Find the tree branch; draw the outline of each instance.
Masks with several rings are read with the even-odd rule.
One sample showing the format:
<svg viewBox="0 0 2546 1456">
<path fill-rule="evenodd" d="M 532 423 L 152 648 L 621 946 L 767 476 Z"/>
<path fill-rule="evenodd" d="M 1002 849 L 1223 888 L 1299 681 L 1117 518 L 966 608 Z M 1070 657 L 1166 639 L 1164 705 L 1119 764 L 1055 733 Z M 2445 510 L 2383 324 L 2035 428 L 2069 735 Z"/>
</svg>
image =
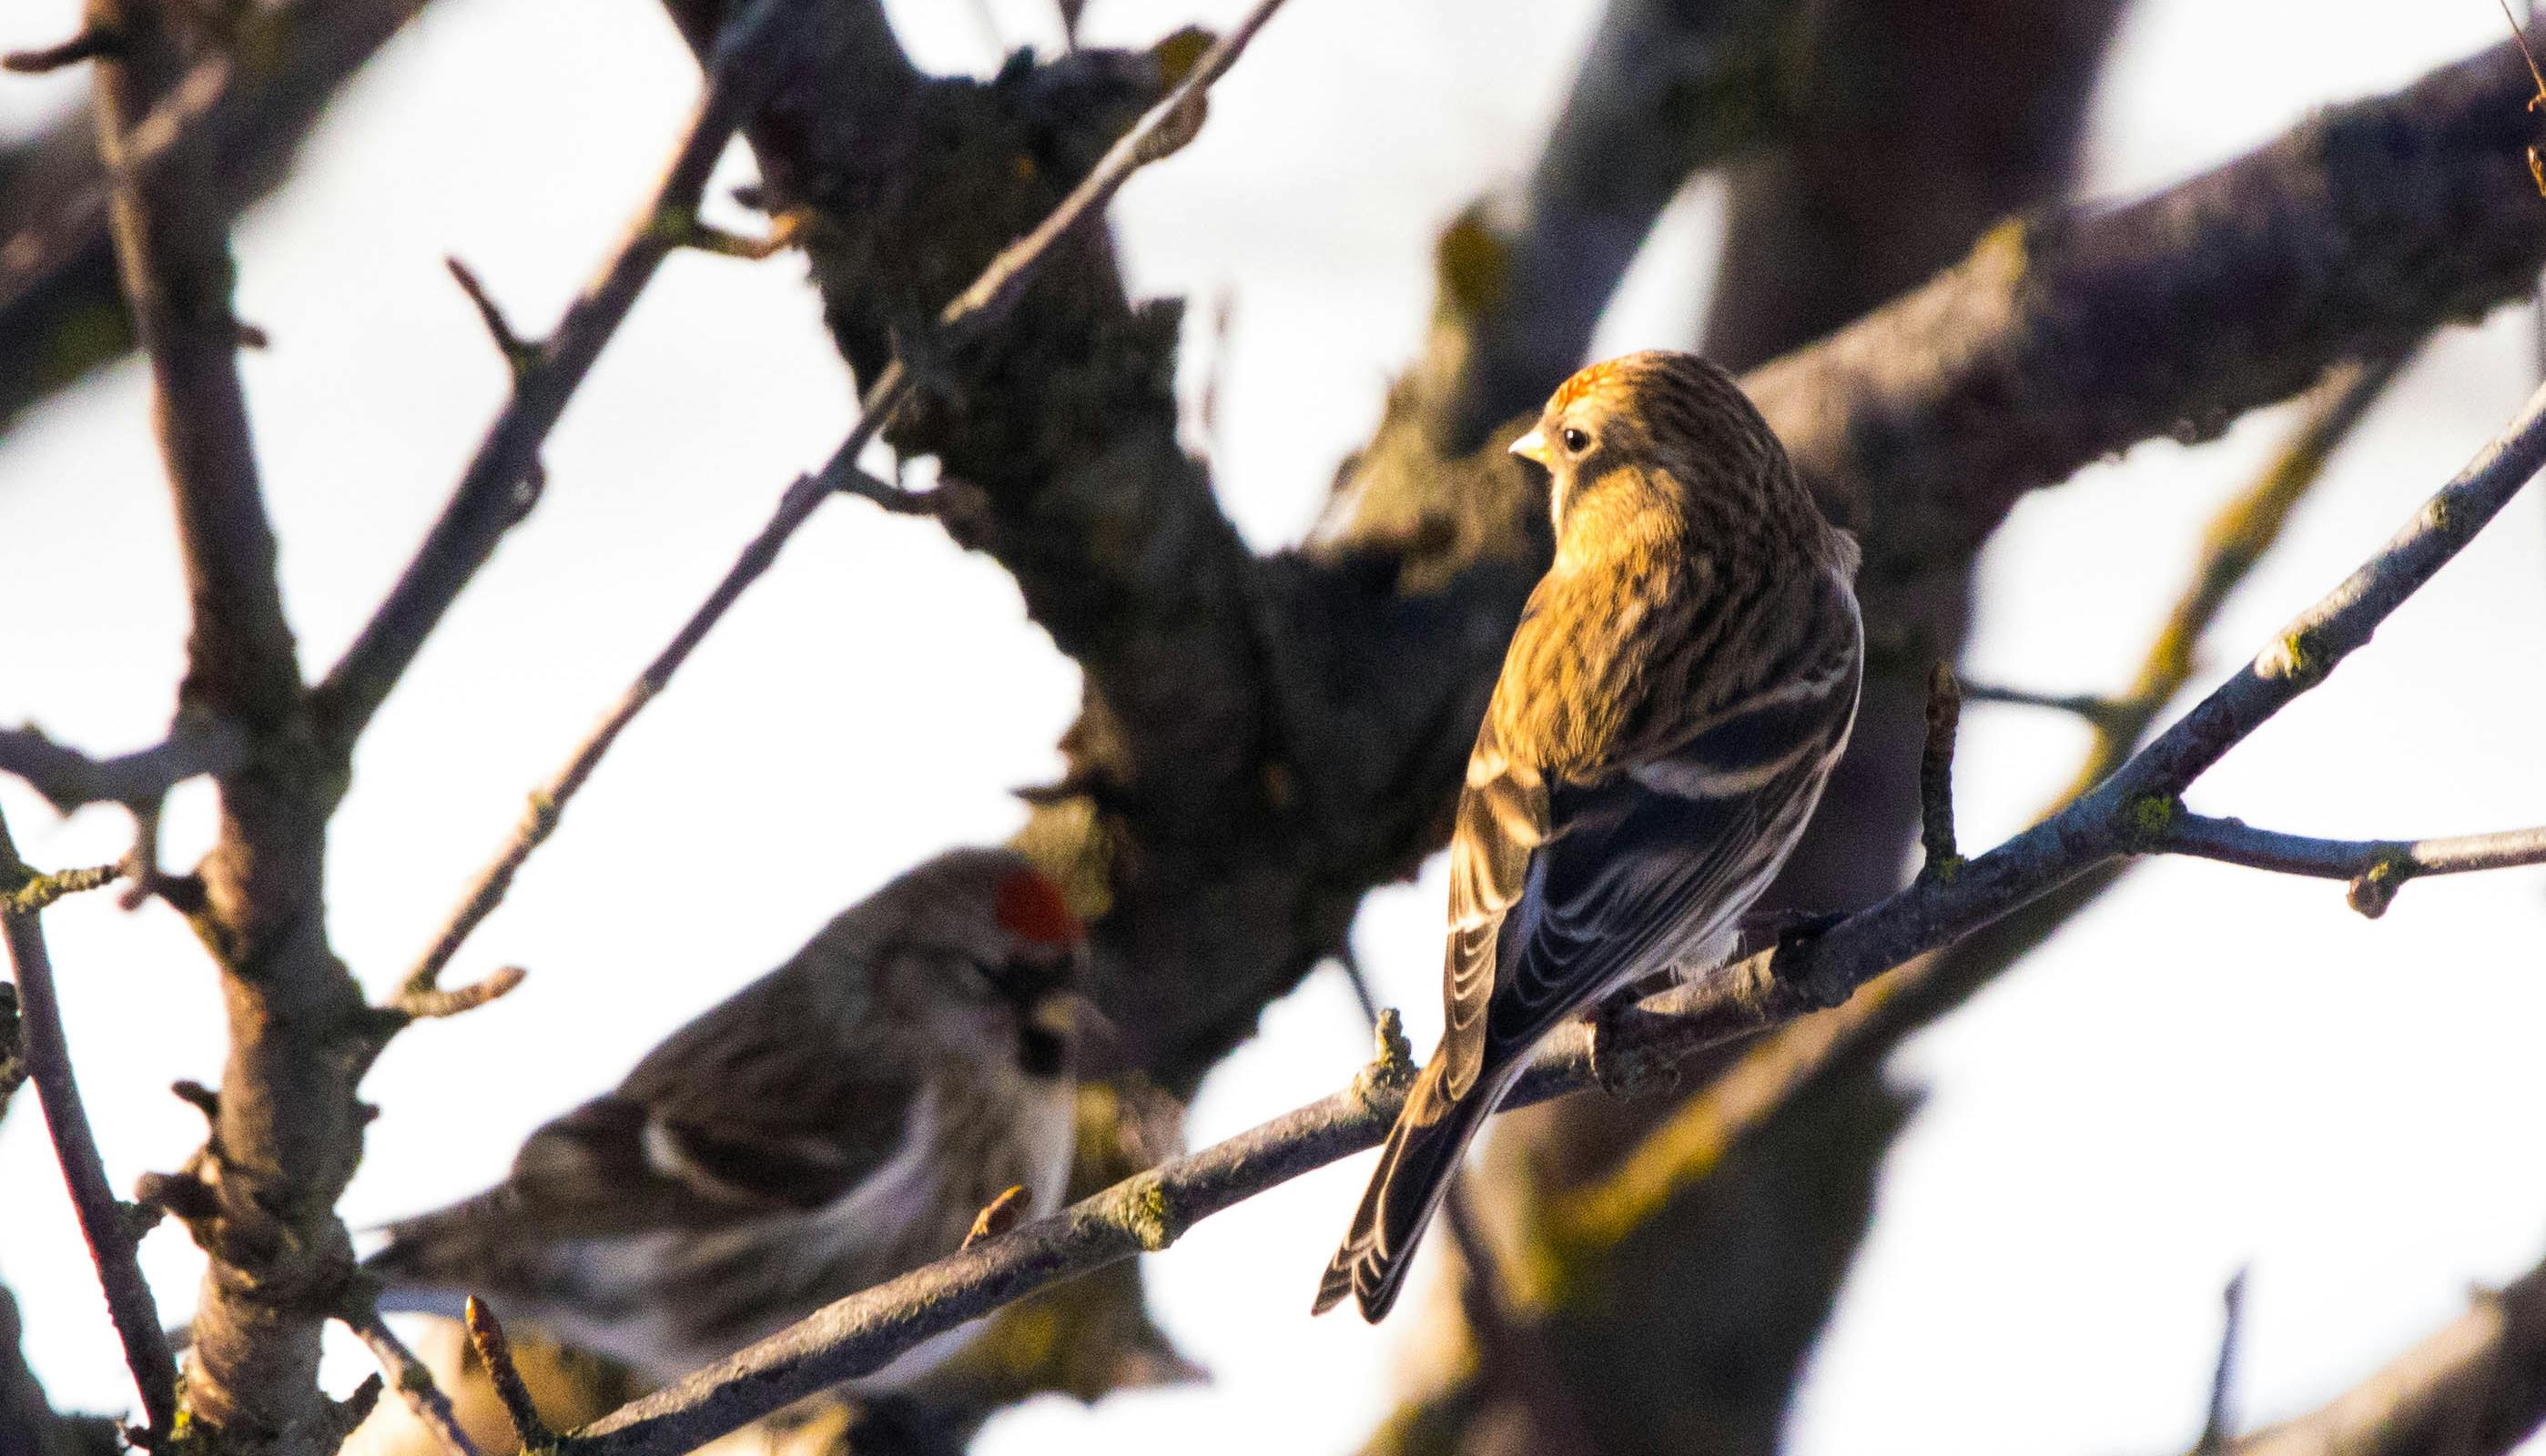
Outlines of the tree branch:
<svg viewBox="0 0 2546 1456">
<path fill-rule="evenodd" d="M 1964 559 L 2023 494 L 2158 433 L 2208 439 L 2246 411 L 2300 391 L 2334 359 L 2395 357 L 2445 320 L 2468 317 L 2531 291 L 2546 250 L 2546 201 L 2528 181 L 2523 150 L 2538 137 L 2538 119 L 2524 109 L 2529 78 L 2517 48 L 2506 42 L 2432 74 L 2398 94 L 2333 109 L 2271 144 L 2180 186 L 2119 207 L 2092 207 L 2000 226 L 1963 264 L 1825 340 L 1757 370 L 1742 381 L 1827 506 L 1864 531 L 1870 572 L 1898 576 Z"/>
<path fill-rule="evenodd" d="M 2546 1267 L 2541 1264 L 2499 1292 L 2478 1292 L 2467 1313 L 2356 1386 L 2311 1414 L 2256 1431 L 2227 1446 L 2239 1456 L 2500 1456 L 2519 1446 L 2546 1418 Z"/>
<path fill-rule="evenodd" d="M 918 389 L 916 373 L 896 358 L 878 374 L 862 399 L 860 419 L 819 474 L 799 478 L 782 497 L 778 509 L 700 607 L 574 750 L 567 762 L 532 798 L 530 811 L 492 860 L 482 869 L 405 981 L 407 997 L 426 995 L 468 934 L 499 905 L 520 867 L 556 827 L 564 808 L 634 718 L 667 687 L 685 661 L 826 499 L 843 492 L 878 499 L 891 510 L 910 496 L 874 480 L 858 467 L 857 459 Z M 1062 239 L 1101 211 L 1135 171 L 1181 148 L 1201 122 L 1201 102 L 1210 87 L 1234 61 L 1283 0 L 1260 0 L 1236 28 L 1206 49 L 1176 86 L 1112 146 L 1089 174 L 1038 225 L 1000 251 L 966 289 L 944 306 L 923 349 L 937 359 L 976 346 L 1012 310 L 1038 267 Z"/>
<path fill-rule="evenodd" d="M 201 59 L 149 116 L 133 124 L 129 160 L 142 173 L 214 159 L 220 164 L 199 180 L 198 204 L 224 224 L 282 182 L 297 147 L 336 91 L 421 8 L 425 0 L 283 0 L 276 5 L 236 11 L 230 46 Z M 37 400 L 132 347 L 108 228 L 108 181 L 96 147 L 97 118 L 87 112 L 65 118 L 0 154 L 0 425 Z M 235 65 L 232 53 L 253 54 L 256 65 Z"/>
<path fill-rule="evenodd" d="M 1797 101 L 1788 72 L 1811 28 L 1804 11 L 1759 0 L 1611 0 L 1562 111 L 1518 197 L 1480 202 L 1456 223 L 1440 242 L 1442 307 L 1471 321 L 1455 349 L 1428 364 L 1456 372 L 1443 445 L 1452 454 L 1475 449 L 1505 421 L 1537 409 L 1552 386 L 1580 364 L 1598 317 L 1661 212 L 1690 177 L 1774 138 Z"/>
<path fill-rule="evenodd" d="M 360 989 L 326 945 L 323 911 L 324 823 L 342 784 L 309 755 L 301 680 L 284 612 L 237 366 L 223 174 L 231 159 L 190 146 L 141 166 L 138 129 L 196 76 L 184 66 L 187 18 L 153 0 L 90 0 L 87 24 L 120 37 L 115 53 L 96 62 L 99 150 L 112 181 L 111 233 L 134 327 L 151 367 L 155 413 L 189 589 L 192 624 L 179 715 L 234 725 L 245 746 L 220 777 L 220 832 L 184 909 L 220 968 L 230 1044 L 211 1134 L 182 1174 L 151 1178 L 159 1205 L 180 1216 L 209 1257 L 183 1395 L 190 1429 L 244 1456 L 333 1446 L 379 1393 L 377 1383 L 344 1404 L 328 1400 L 317 1384 L 320 1327 L 352 1264 L 349 1241 L 332 1208 L 360 1157 L 362 1110 L 354 1094 L 359 1069 L 343 1052 L 363 1011 Z M 155 804 L 136 810 L 144 829 L 135 864 L 147 882 Z"/>
<path fill-rule="evenodd" d="M 56 1414 L 24 1357 L 21 1320 L 15 1300 L 5 1288 L 0 1288 L 0 1456 L 117 1456 L 130 1448 L 119 1423 L 101 1416 Z"/>
<path fill-rule="evenodd" d="M 696 225 L 700 200 L 715 164 L 737 129 L 762 107 L 778 83 L 780 52 L 825 23 L 809 0 L 752 0 L 718 40 L 697 113 L 653 196 L 636 217 L 617 252 L 535 352 L 515 361 L 512 396 L 490 427 L 446 507 L 391 592 L 315 692 L 313 706 L 334 751 L 345 756 L 445 612 L 524 511 L 519 491 L 538 469 L 541 447 L 604 348 L 665 258 L 685 242 Z"/>
<path fill-rule="evenodd" d="M 1662 1061 L 1837 1005 L 1885 970 L 1970 932 L 2108 859 L 2149 852 L 2180 810 L 2178 793 L 2221 756 L 2324 678 L 2471 538 L 2546 461 L 2546 389 L 2540 389 L 2508 431 L 2446 486 L 2379 553 L 2287 626 L 2272 644 L 2089 793 L 2044 822 L 1971 860 L 1951 878 L 1923 878 L 1813 938 L 1791 942 L 1655 998 L 1603 1029 L 1604 1042 Z M 1303 1173 L 1377 1143 L 1400 1104 L 1405 1081 L 1400 1068 L 1109 1189 L 1053 1216 L 847 1299 L 564 1439 L 570 1456 L 674 1456 L 835 1383 L 878 1369 L 905 1348 L 1056 1281 L 1171 1245 L 1190 1224 Z M 1588 1025 L 1573 1021 L 1548 1038 L 1503 1105 L 1521 1106 L 1593 1086 Z"/>
<path fill-rule="evenodd" d="M 150 1427 L 149 1446 L 171 1437 L 177 1410 L 176 1369 L 153 1299 L 134 1257 L 138 1235 L 112 1191 L 78 1090 L 61 1021 L 47 949 L 36 913 L 0 915 L 0 934 L 5 936 L 20 1001 L 21 1053 L 29 1078 L 35 1083 L 47 1129 Z M 12 890 L 35 874 L 20 858 L 4 819 L 0 819 L 0 890 Z"/>
<path fill-rule="evenodd" d="M 423 1426 L 449 1456 L 480 1456 L 463 1427 L 448 1395 L 444 1393 L 425 1364 L 390 1331 L 374 1304 L 367 1300 L 342 1312 L 340 1320 L 373 1353 L 388 1386 L 396 1391 L 419 1424 Z"/>
<path fill-rule="evenodd" d="M 2155 849 L 2290 874 L 2351 881 L 2350 904 L 2370 919 L 2382 915 L 2403 883 L 2418 877 L 2546 863 L 2546 828 L 2415 841 L 2344 841 L 2305 837 L 2252 828 L 2237 820 L 2186 813 L 2178 814 L 2155 841 Z"/>
<path fill-rule="evenodd" d="M 120 37 L 115 51 L 97 65 L 99 150 L 113 184 L 109 211 L 120 273 L 139 342 L 151 364 L 157 429 L 175 503 L 192 611 L 188 678 L 180 699 L 260 729 L 274 729 L 297 705 L 301 683 L 275 573 L 275 545 L 263 504 L 236 360 L 239 331 L 228 304 L 233 276 L 223 214 L 204 205 L 215 159 L 198 154 L 142 180 L 132 169 L 127 133 L 184 78 L 178 40 L 159 6 L 127 0 L 90 0 L 87 26 Z"/>
<path fill-rule="evenodd" d="M 137 810 L 154 807 L 176 784 L 204 774 L 222 775 L 241 766 L 246 746 L 244 736 L 226 722 L 184 714 L 164 742 L 129 754 L 100 760 L 54 742 L 36 728 L 0 729 L 0 770 L 16 773 L 64 815 L 90 803 L 114 803 Z"/>
</svg>

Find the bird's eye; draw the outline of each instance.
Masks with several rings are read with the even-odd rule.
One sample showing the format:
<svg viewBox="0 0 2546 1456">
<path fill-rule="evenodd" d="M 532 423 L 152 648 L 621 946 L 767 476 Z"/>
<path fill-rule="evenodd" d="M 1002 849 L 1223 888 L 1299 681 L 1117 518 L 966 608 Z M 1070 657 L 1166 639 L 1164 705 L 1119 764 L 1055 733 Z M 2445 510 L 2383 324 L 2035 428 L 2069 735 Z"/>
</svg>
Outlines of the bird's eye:
<svg viewBox="0 0 2546 1456">
<path fill-rule="evenodd" d="M 1589 445 L 1589 438 L 1584 431 L 1573 427 L 1567 427 L 1560 432 L 1560 440 L 1568 452 L 1577 454 L 1581 453 Z"/>
</svg>

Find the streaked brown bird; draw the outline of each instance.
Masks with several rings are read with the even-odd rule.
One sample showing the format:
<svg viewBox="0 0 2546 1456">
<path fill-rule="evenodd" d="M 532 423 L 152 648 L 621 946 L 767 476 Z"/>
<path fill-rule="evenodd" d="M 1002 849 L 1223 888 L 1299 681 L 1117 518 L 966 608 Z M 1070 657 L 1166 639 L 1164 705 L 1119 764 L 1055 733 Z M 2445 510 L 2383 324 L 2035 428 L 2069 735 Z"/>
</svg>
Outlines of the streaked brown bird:
<svg viewBox="0 0 2546 1456">
<path fill-rule="evenodd" d="M 1764 420 L 1726 372 L 1690 354 L 1649 351 L 1585 367 L 1562 385 L 1512 451 L 1548 469 L 1557 554 L 1528 601 L 1472 753 L 1453 833 L 1442 1043 L 1413 1086 L 1314 1307 L 1320 1314 L 1351 1293 L 1369 1321 L 1384 1318 L 1468 1145 L 1550 1029 L 1640 980 L 1669 969 L 1688 977 L 1720 966 L 1735 946 L 1739 922 L 1776 874 L 1805 827 L 1847 741 L 1858 697 L 1864 646 L 1853 587 L 1858 547 L 1823 518 Z"/>
<path fill-rule="evenodd" d="M 390 1286 L 382 1308 L 454 1315 L 468 1293 L 545 1326 L 557 1339 L 618 1359 L 662 1383 L 704 1366 L 841 1298 L 957 1251 L 980 1209 L 1014 1184 L 1027 1188 L 1031 1215 L 1053 1211 L 1064 1190 L 1074 1141 L 1074 1060 L 1084 931 L 1053 884 L 1021 856 L 1003 849 L 965 849 L 926 861 L 835 919 L 790 960 L 690 1022 L 644 1057 L 619 1088 L 548 1123 L 528 1138 L 503 1183 L 459 1205 L 394 1224 L 369 1266 Z M 934 1365 L 970 1332 L 961 1330 L 912 1351 L 861 1385 L 886 1389 Z"/>
</svg>

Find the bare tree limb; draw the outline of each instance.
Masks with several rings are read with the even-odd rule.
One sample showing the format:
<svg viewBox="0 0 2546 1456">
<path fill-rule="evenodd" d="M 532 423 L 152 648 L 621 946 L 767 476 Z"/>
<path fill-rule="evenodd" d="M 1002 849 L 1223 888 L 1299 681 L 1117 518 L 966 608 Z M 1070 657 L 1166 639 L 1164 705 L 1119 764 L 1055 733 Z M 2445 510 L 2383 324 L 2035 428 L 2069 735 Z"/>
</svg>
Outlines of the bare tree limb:
<svg viewBox="0 0 2546 1456">
<path fill-rule="evenodd" d="M 1964 263 L 1825 341 L 1758 369 L 1743 381 L 1825 503 L 1865 531 L 1870 572 L 1894 576 L 1963 559 L 2022 495 L 2161 431 L 2195 440 L 2215 436 L 2242 413 L 2306 388 L 2332 359 L 2395 357 L 2443 320 L 2470 317 L 2530 291 L 2546 249 L 2546 202 L 2527 181 L 2523 150 L 2538 137 L 2539 119 L 2526 111 L 2527 69 L 2507 41 L 2386 97 L 2331 109 L 2278 141 L 2182 185 L 2119 207 L 2084 208 L 2009 224 L 1990 234 Z"/>
<path fill-rule="evenodd" d="M 0 884 L 0 918 L 30 917 L 66 895 L 101 888 L 119 878 L 126 871 L 123 864 L 71 869 L 43 875 L 22 870 L 13 876 L 0 866 L 0 880 L 15 879 L 15 884 Z"/>
<path fill-rule="evenodd" d="M 2248 1270 L 2242 1268 L 2230 1279 L 2223 1292 L 2223 1326 L 2203 1426 L 2192 1450 L 2198 1455 L 2225 1450 L 2235 1430 L 2234 1395 L 2236 1370 L 2240 1359 Z"/>
<path fill-rule="evenodd" d="M 216 165 L 208 155 L 156 174 L 146 189 L 131 170 L 127 134 L 183 77 L 181 42 L 158 6 L 125 0 L 92 0 L 86 25 L 119 36 L 115 51 L 98 65 L 99 147 L 113 186 L 109 212 L 125 291 L 154 381 L 156 423 L 175 501 L 193 617 L 184 699 L 261 729 L 275 728 L 297 705 L 301 683 L 274 570 L 275 545 L 265 514 L 236 363 L 239 330 L 228 306 L 233 274 L 223 217 L 204 205 L 204 185 Z"/>
<path fill-rule="evenodd" d="M 824 23 L 808 0 L 752 0 L 718 40 L 697 113 L 653 196 L 635 218 L 617 251 L 535 353 L 515 360 L 513 394 L 488 430 L 442 514 L 389 595 L 314 693 L 313 707 L 336 753 L 350 755 L 351 747 L 450 606 L 523 513 L 519 491 L 538 469 L 540 448 L 595 362 L 664 259 L 690 235 L 709 175 L 734 132 L 765 104 L 780 77 L 779 52 Z"/>
<path fill-rule="evenodd" d="M 879 373 L 862 399 L 860 419 L 819 474 L 799 478 L 782 497 L 776 512 L 699 607 L 569 756 L 567 763 L 532 798 L 530 812 L 471 885 L 405 981 L 406 996 L 430 994 L 443 967 L 502 899 L 519 868 L 555 828 L 565 806 L 634 718 L 667 687 L 682 665 L 827 497 L 844 493 L 879 499 L 891 510 L 911 497 L 865 474 L 856 460 L 918 389 L 915 372 L 897 357 Z M 996 255 L 973 283 L 940 310 L 926 350 L 939 358 L 975 345 L 1009 315 L 1041 262 L 1073 230 L 1097 215 L 1136 170 L 1180 148 L 1201 124 L 1201 103 L 1209 88 L 1234 61 L 1283 0 L 1260 0 L 1236 28 L 1209 47 L 1175 86 L 1111 147 L 1093 169 L 1041 222 Z"/>
<path fill-rule="evenodd" d="M 2267 648 L 2090 792 L 2046 821 L 1967 862 L 1951 879 L 1925 877 L 1815 937 L 1791 942 L 1652 1000 L 1603 1028 L 1603 1039 L 1660 1058 L 1675 1057 L 1837 1005 L 1889 968 L 1978 929 L 2101 862 L 2155 850 L 2191 779 L 2326 676 L 2406 599 L 2422 586 L 2546 463 L 2546 387 L 2539 390 L 2509 430 L 2437 494 L 2380 552 L 2288 625 Z M 1364 1077 L 1351 1089 L 1109 1189 L 1053 1216 L 850 1298 L 564 1438 L 570 1456 L 674 1456 L 830 1385 L 876 1369 L 909 1346 L 1056 1281 L 1170 1245 L 1194 1222 L 1297 1174 L 1377 1143 L 1403 1098 L 1402 1075 Z M 1574 1022 L 1550 1036 L 1504 1105 L 1523 1105 L 1593 1086 L 1589 1027 Z"/>
<path fill-rule="evenodd" d="M 184 715 L 164 742 L 129 754 L 100 760 L 55 743 L 34 727 L 0 730 L 0 769 L 20 776 L 64 814 L 91 803 L 110 802 L 137 809 L 156 805 L 176 784 L 203 774 L 221 775 L 239 767 L 245 755 L 245 739 L 234 727 L 197 715 Z"/>
<path fill-rule="evenodd" d="M 1444 445 L 1452 454 L 1474 449 L 1512 416 L 1535 410 L 1553 385 L 1580 364 L 1599 315 L 1663 209 L 1689 178 L 1779 135 L 1799 99 L 1787 77 L 1810 39 L 1810 12 L 1757 0 L 1610 0 L 1562 113 L 1518 196 L 1478 204 L 1443 236 L 1439 256 L 1444 307 L 1474 320 L 1453 357 L 1430 361 L 1458 376 Z"/>
<path fill-rule="evenodd" d="M 151 1446 L 172 1436 L 177 1410 L 176 1367 L 151 1294 L 134 1258 L 137 1236 L 111 1188 L 77 1086 L 63 1028 L 47 949 L 36 913 L 0 915 L 0 935 L 5 935 L 20 1003 L 21 1057 L 37 1090 L 48 1132 L 147 1419 Z M 4 819 L 0 818 L 0 889 L 12 890 L 35 875 L 19 857 Z"/>
<path fill-rule="evenodd" d="M 329 1297 L 351 1266 L 349 1241 L 331 1209 L 359 1158 L 362 1118 L 341 1037 L 362 1011 L 359 989 L 324 941 L 323 830 L 335 788 L 306 754 L 301 682 L 275 573 L 275 544 L 263 506 L 235 357 L 240 335 L 228 301 L 233 279 L 214 153 L 186 149 L 145 171 L 134 167 L 132 131 L 188 78 L 180 18 L 152 0 L 90 0 L 87 24 L 119 35 L 117 53 L 96 62 L 99 148 L 114 186 L 110 212 L 119 270 L 154 384 L 154 407 L 189 589 L 192 623 L 179 714 L 234 724 L 247 742 L 241 760 L 220 776 L 221 828 L 187 913 L 220 967 L 231 1039 L 212 1132 L 182 1174 L 151 1178 L 152 1202 L 179 1215 L 209 1255 L 183 1396 L 192 1427 L 244 1453 L 293 1453 L 339 1439 L 366 1401 L 330 1402 L 316 1384 L 320 1331 Z"/>
<path fill-rule="evenodd" d="M 375 1306 L 367 1303 L 343 1313 L 341 1320 L 374 1355 L 388 1386 L 394 1389 L 412 1414 L 449 1456 L 479 1456 L 461 1423 L 451 1402 L 422 1361 L 389 1329 Z"/>
<path fill-rule="evenodd" d="M 2344 841 L 2305 837 L 2252 828 L 2239 821 L 2186 813 L 2176 816 L 2154 843 L 2157 849 L 2289 874 L 2351 881 L 2351 905 L 2370 919 L 2383 914 L 2404 881 L 2424 876 L 2546 863 L 2546 828 L 2415 841 Z"/>
<path fill-rule="evenodd" d="M 234 66 L 231 50 L 217 50 L 198 61 L 149 118 L 133 124 L 130 161 L 142 173 L 212 157 L 221 164 L 200 182 L 200 204 L 225 222 L 280 184 L 299 144 L 337 90 L 422 8 L 423 0 L 283 0 L 275 5 L 236 12 L 232 46 L 256 57 L 256 65 Z M 0 153 L 0 425 L 38 399 L 126 351 L 133 341 L 118 283 L 108 224 L 108 183 L 95 142 L 97 122 L 93 113 L 70 116 Z"/>
<path fill-rule="evenodd" d="M 471 1294 L 464 1306 L 464 1326 L 491 1385 L 505 1409 L 524 1450 L 532 1450 L 552 1446 L 554 1436 L 540 1414 L 514 1358 L 506 1333 L 490 1305 Z"/>
<path fill-rule="evenodd" d="M 2466 1314 L 2317 1411 L 2247 1435 L 2226 1447 L 2240 1456 L 2500 1456 L 2519 1446 L 2546 1421 L 2546 1266 L 2539 1266 L 2500 1291 L 2479 1291 Z"/>
<path fill-rule="evenodd" d="M 1962 688 L 1950 665 L 1940 662 L 1930 672 L 1925 736 L 1921 762 L 1921 814 L 1922 876 L 1949 877 L 1958 870 L 1963 859 L 1958 851 L 1955 826 L 1952 773 L 1962 699 Z"/>
<path fill-rule="evenodd" d="M 65 41 L 49 46 L 12 52 L 0 57 L 0 68 L 18 74 L 44 74 L 115 52 L 120 40 L 111 33 L 85 28 Z"/>
<path fill-rule="evenodd" d="M 130 1447 L 120 1424 L 104 1417 L 55 1413 L 24 1356 L 21 1321 L 16 1301 L 5 1288 L 0 1288 L 0 1456 L 118 1456 Z M 0 991 L 14 991 L 0 982 Z"/>
</svg>

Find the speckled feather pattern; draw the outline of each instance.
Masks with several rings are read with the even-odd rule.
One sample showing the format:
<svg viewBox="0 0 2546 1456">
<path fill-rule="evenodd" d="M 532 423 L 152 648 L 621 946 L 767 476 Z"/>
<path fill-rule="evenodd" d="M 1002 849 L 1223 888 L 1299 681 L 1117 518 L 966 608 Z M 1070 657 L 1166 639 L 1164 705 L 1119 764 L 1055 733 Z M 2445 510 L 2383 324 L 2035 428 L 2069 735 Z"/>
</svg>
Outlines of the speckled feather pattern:
<svg viewBox="0 0 2546 1456">
<path fill-rule="evenodd" d="M 1848 737 L 1862 669 L 1862 633 L 1854 601 L 1855 543 L 1823 521 L 1764 422 L 1728 375 L 1692 356 L 1652 352 L 1589 366 L 1558 389 L 1525 445 L 1549 466 L 1557 554 L 1518 625 L 1473 752 L 1453 833 L 1443 1044 L 1415 1085 L 1344 1243 L 1319 1285 L 1316 1309 L 1354 1295 L 1369 1319 L 1384 1315 L 1464 1150 L 1539 1038 L 1563 1019 L 1650 973 L 1708 970 L 1729 950 L 1737 919 L 1761 893 L 1800 835 Z"/>
<path fill-rule="evenodd" d="M 1009 850 L 965 849 L 938 856 L 833 920 L 792 959 L 667 1037 L 613 1091 L 546 1124 L 525 1143 L 506 1181 L 469 1201 L 396 1224 L 370 1266 L 390 1285 L 387 1307 L 442 1311 L 458 1293 L 478 1293 L 559 1336 L 668 1382 L 821 1307 L 954 1251 L 983 1204 L 1019 1184 L 1038 1215 L 1060 1205 L 1073 1145 L 1074 1079 L 1065 1060 L 1051 1068 L 1032 1052 L 1029 1008 L 1065 994 L 1083 950 L 1083 931 L 1040 875 Z M 959 1340 L 941 1340 L 896 1362 L 873 1384 L 916 1374 Z"/>
</svg>

